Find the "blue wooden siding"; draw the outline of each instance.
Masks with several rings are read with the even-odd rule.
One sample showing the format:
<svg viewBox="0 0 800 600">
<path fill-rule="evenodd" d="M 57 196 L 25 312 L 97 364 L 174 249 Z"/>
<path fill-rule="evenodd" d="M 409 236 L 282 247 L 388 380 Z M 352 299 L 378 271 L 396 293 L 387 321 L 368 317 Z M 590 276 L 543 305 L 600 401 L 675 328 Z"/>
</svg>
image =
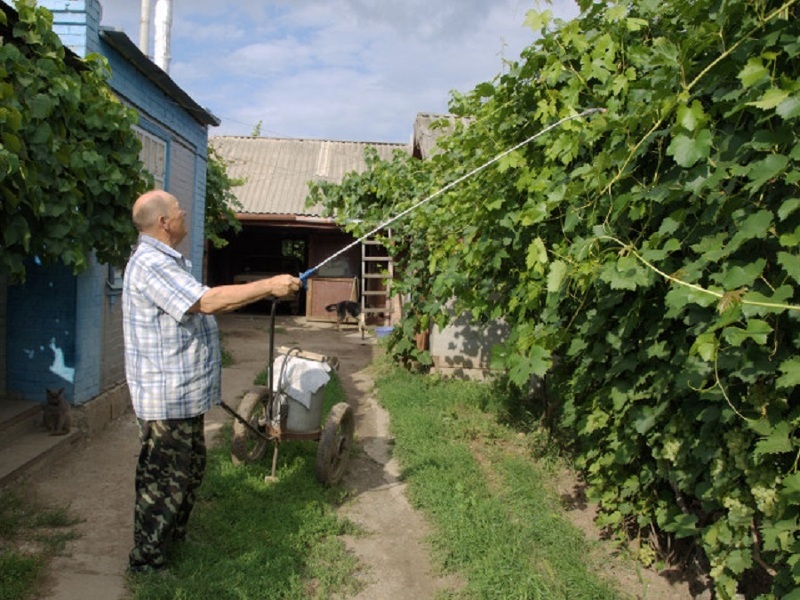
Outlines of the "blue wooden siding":
<svg viewBox="0 0 800 600">
<path fill-rule="evenodd" d="M 141 128 L 165 142 L 167 146 L 167 162 L 165 188 L 177 197 L 188 214 L 187 218 L 191 224 L 189 234 L 179 249 L 192 261 L 194 274 L 199 280 L 202 276 L 202 269 L 204 246 L 204 225 L 205 185 L 207 157 L 208 130 L 164 93 L 156 88 L 141 72 L 134 68 L 110 45 L 101 41 L 101 50 L 108 60 L 112 71 L 110 85 L 121 100 L 139 111 L 140 120 L 138 124 Z"/>
<path fill-rule="evenodd" d="M 76 353 L 75 337 L 76 329 L 77 280 L 68 268 L 61 266 L 42 267 L 32 260 L 27 263 L 27 280 L 25 285 L 13 285 L 8 288 L 7 305 L 8 313 L 7 334 L 8 338 L 6 363 L 8 389 L 21 394 L 25 399 L 44 402 L 46 388 L 54 389 L 65 388 L 66 397 L 71 401 L 74 396 Z"/>
<path fill-rule="evenodd" d="M 27 283 L 8 286 L 6 346 L 6 390 L 29 400 L 44 401 L 46 388 L 65 388 L 68 400 L 74 404 L 84 403 L 124 381 L 124 369 L 120 301 L 118 293 L 107 286 L 109 267 L 92 261 L 89 269 L 77 276 L 62 266 L 44 268 L 31 261 Z M 140 117 L 139 126 L 164 141 L 167 146 L 165 187 L 179 199 L 188 213 L 190 232 L 180 249 L 192 260 L 195 276 L 201 279 L 204 247 L 204 214 L 208 129 L 104 39 L 99 26 L 101 10 L 98 0 L 40 0 L 39 5 L 54 12 L 54 29 L 64 44 L 80 56 L 96 51 L 107 58 L 112 74 L 109 85 L 121 101 L 136 109 Z"/>
</svg>

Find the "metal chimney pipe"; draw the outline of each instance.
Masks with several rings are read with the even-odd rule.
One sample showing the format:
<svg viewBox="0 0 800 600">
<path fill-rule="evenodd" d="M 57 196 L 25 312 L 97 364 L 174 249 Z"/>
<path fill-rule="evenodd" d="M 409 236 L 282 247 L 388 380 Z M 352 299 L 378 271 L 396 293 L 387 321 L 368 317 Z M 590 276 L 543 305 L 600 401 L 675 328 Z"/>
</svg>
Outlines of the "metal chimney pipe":
<svg viewBox="0 0 800 600">
<path fill-rule="evenodd" d="M 170 37 L 172 21 L 172 0 L 156 0 L 154 20 L 155 30 L 155 56 L 154 58 L 156 65 L 166 72 L 169 72 L 170 57 Z"/>
<path fill-rule="evenodd" d="M 141 5 L 140 27 L 139 44 L 139 48 L 145 56 L 149 56 L 150 34 L 150 25 L 151 5 L 150 0 L 142 0 Z"/>
</svg>

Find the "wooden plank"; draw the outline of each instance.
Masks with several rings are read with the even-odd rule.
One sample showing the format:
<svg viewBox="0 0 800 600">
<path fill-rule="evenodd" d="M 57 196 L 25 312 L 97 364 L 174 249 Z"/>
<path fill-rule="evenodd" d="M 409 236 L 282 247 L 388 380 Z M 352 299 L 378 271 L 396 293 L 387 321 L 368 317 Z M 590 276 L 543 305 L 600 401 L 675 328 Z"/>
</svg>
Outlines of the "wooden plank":
<svg viewBox="0 0 800 600">
<path fill-rule="evenodd" d="M 308 280 L 308 288 L 306 298 L 306 318 L 310 321 L 317 321 L 336 322 L 336 312 L 326 312 L 325 306 L 345 300 L 357 301 L 357 278 L 320 278 L 316 277 Z"/>
</svg>

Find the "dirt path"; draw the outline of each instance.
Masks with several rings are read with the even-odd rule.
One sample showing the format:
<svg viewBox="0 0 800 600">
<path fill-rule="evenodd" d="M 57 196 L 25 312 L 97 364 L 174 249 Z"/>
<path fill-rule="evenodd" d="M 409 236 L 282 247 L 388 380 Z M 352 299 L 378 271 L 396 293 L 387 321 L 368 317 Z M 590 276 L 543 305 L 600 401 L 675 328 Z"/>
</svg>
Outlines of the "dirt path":
<svg viewBox="0 0 800 600">
<path fill-rule="evenodd" d="M 408 503 L 397 465 L 392 458 L 387 413 L 375 402 L 369 367 L 376 349 L 374 340 L 363 341 L 354 329 L 338 332 L 328 323 L 308 323 L 303 317 L 279 317 L 275 344 L 297 347 L 340 358 L 339 376 L 356 416 L 356 442 L 361 450 L 353 454 L 343 483 L 353 490 L 352 500 L 340 510 L 366 534 L 345 537 L 346 547 L 360 559 L 365 587 L 354 600 L 410 599 L 427 600 L 443 589 L 457 589 L 461 584 L 457 577 L 439 578 L 432 571 L 425 539 L 429 529 L 424 519 Z M 132 538 L 133 474 L 139 447 L 134 416 L 128 413 L 78 449 L 34 474 L 29 481 L 31 491 L 42 501 L 69 505 L 72 512 L 84 521 L 78 526 L 79 538 L 69 544 L 66 556 L 55 559 L 43 600 L 126 600 L 124 573 Z M 268 356 L 267 318 L 236 314 L 220 317 L 224 346 L 233 356 L 233 365 L 223 370 L 223 397 L 235 406 L 265 364 Z M 664 578 L 645 576 L 645 581 L 622 573 L 618 578 L 634 597 L 645 597 L 649 600 L 681 600 L 691 598 L 684 586 L 673 587 Z M 206 419 L 206 439 L 212 444 L 219 429 L 229 417 L 221 408 L 214 408 Z M 589 517 L 578 512 L 574 516 L 587 530 L 592 527 Z"/>
<path fill-rule="evenodd" d="M 372 382 L 365 369 L 354 373 L 350 384 L 355 395 L 348 390 L 348 398 L 359 397 L 356 410 L 357 436 L 360 452 L 354 454 L 343 481 L 354 493 L 354 500 L 343 507 L 341 513 L 359 526 L 366 535 L 344 537 L 347 548 L 355 554 L 365 568 L 361 576 L 367 584 L 364 590 L 354 598 L 358 600 L 391 599 L 428 599 L 440 590 L 457 588 L 460 584 L 457 578 L 441 578 L 432 574 L 428 550 L 423 541 L 430 529 L 420 514 L 413 510 L 405 495 L 406 485 L 400 481 L 400 471 L 396 461 L 392 458 L 388 416 L 372 395 Z"/>
<path fill-rule="evenodd" d="M 328 323 L 307 323 L 304 318 L 278 317 L 276 345 L 294 346 L 340 358 L 339 374 L 346 394 L 356 413 L 356 439 L 363 451 L 353 456 L 344 483 L 355 490 L 354 500 L 342 510 L 368 534 L 346 540 L 348 548 L 360 558 L 366 587 L 358 598 L 431 598 L 435 591 L 451 583 L 429 576 L 430 567 L 422 540 L 427 528 L 423 520 L 407 503 L 395 464 L 390 459 L 387 417 L 371 396 L 372 382 L 367 368 L 373 358 L 374 340 L 362 341 L 359 333 L 348 330 L 338 332 Z M 132 539 L 133 476 L 139 446 L 134 415 L 128 413 L 76 450 L 35 473 L 29 480 L 30 490 L 40 501 L 69 505 L 72 513 L 84 520 L 78 527 L 79 538 L 70 543 L 66 555 L 55 560 L 43 600 L 121 600 L 127 598 L 124 575 Z M 223 370 L 223 397 L 234 406 L 266 363 L 268 352 L 267 318 L 235 314 L 219 318 L 225 348 L 233 355 L 233 365 Z M 206 438 L 211 444 L 228 415 L 217 407 L 206 418 Z"/>
</svg>

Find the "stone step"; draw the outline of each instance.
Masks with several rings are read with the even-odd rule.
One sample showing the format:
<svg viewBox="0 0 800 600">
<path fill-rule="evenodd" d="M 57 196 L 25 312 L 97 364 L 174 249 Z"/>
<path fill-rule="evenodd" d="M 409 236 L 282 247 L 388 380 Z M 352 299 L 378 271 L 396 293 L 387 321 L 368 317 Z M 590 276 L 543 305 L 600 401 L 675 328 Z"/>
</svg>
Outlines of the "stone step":
<svg viewBox="0 0 800 600">
<path fill-rule="evenodd" d="M 0 488 L 33 471 L 44 464 L 47 460 L 69 452 L 79 443 L 82 438 L 81 430 L 73 427 L 68 434 L 60 435 L 52 435 L 42 430 L 26 433 L 19 436 L 9 445 L 0 450 Z"/>
<path fill-rule="evenodd" d="M 44 428 L 42 422 L 42 407 L 41 403 L 2 398 L 0 402 L 0 488 L 40 466 L 48 459 L 69 451 L 78 443 L 82 435 L 78 428 L 74 428 L 67 434 L 57 436 L 49 434 Z"/>
<path fill-rule="evenodd" d="M 12 444 L 18 438 L 24 435 L 42 430 L 42 407 L 40 403 L 16 400 L 0 399 L 0 451 Z"/>
</svg>

